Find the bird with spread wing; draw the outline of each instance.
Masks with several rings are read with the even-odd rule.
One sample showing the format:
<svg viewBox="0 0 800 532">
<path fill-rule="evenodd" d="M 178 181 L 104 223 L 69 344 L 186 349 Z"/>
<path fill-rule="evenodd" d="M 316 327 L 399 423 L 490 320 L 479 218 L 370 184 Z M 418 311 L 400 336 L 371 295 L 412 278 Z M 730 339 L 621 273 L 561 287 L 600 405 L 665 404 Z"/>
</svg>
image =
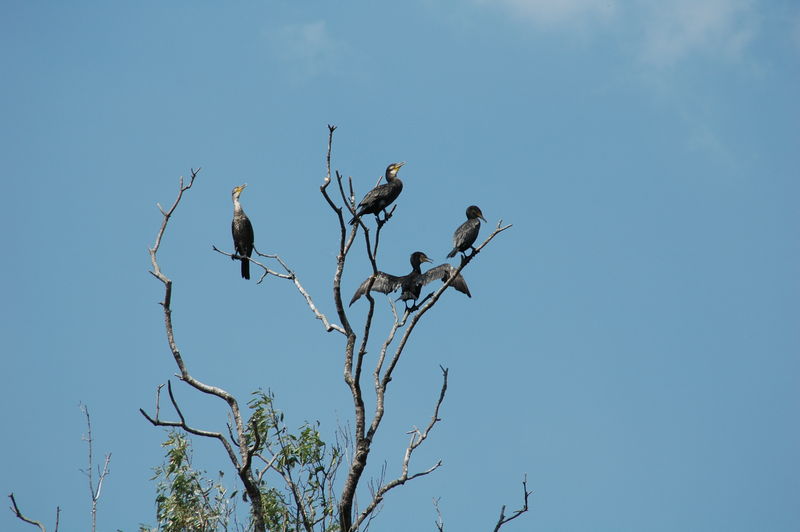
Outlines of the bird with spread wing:
<svg viewBox="0 0 800 532">
<path fill-rule="evenodd" d="M 411 254 L 410 259 L 412 270 L 407 276 L 396 276 L 381 272 L 369 277 L 359 286 L 350 302 L 350 306 L 369 290 L 388 294 L 400 288 L 401 294 L 398 299 L 406 302 L 407 309 L 409 301 L 416 302 L 419 298 L 423 286 L 435 280 L 447 282 L 458 269 L 447 263 L 441 264 L 423 273 L 420 265 L 425 262 L 432 262 L 425 253 L 418 251 Z M 470 293 L 465 280 L 461 274 L 457 274 L 450 286 L 470 297 Z M 416 303 L 410 309 L 415 309 Z"/>
</svg>

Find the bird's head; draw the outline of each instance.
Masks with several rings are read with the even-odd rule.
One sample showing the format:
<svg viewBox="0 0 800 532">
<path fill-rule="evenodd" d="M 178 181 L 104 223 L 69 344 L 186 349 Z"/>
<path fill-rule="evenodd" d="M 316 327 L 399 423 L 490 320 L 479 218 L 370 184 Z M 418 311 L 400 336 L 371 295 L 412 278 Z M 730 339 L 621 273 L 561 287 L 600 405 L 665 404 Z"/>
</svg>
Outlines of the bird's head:
<svg viewBox="0 0 800 532">
<path fill-rule="evenodd" d="M 467 208 L 466 213 L 467 218 L 470 219 L 479 218 L 485 222 L 487 222 L 483 215 L 479 207 L 474 205 L 472 205 Z"/>
<path fill-rule="evenodd" d="M 235 187 L 234 188 L 232 192 L 232 196 L 235 198 L 238 198 L 241 192 L 246 188 L 247 184 L 246 183 Z"/>
<path fill-rule="evenodd" d="M 427 262 L 429 263 L 433 261 L 423 252 L 418 251 L 413 253 L 412 254 L 410 260 L 411 264 L 416 267 L 423 263 Z"/>
<path fill-rule="evenodd" d="M 388 166 L 385 173 L 387 180 L 395 177 L 401 167 L 407 163 L 403 162 L 399 162 L 397 163 L 393 163 Z"/>
</svg>

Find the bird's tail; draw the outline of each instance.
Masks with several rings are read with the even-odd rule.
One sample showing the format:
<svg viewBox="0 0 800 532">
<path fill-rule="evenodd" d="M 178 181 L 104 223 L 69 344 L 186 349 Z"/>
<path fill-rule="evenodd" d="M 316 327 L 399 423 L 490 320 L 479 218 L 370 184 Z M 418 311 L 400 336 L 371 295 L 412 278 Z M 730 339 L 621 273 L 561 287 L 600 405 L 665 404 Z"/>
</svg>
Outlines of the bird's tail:
<svg viewBox="0 0 800 532">
<path fill-rule="evenodd" d="M 455 256 L 458 250 L 457 251 L 457 247 L 454 247 L 451 252 L 447 255 L 447 258 L 451 258 Z"/>
<path fill-rule="evenodd" d="M 241 275 L 243 279 L 249 280 L 250 278 L 250 261 L 246 258 L 242 258 L 241 261 Z"/>
</svg>

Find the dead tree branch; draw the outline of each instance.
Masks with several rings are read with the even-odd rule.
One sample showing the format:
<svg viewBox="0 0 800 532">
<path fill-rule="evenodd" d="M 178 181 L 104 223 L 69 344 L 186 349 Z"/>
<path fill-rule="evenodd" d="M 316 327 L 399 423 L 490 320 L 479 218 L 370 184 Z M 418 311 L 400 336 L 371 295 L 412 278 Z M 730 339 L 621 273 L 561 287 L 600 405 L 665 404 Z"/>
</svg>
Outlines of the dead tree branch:
<svg viewBox="0 0 800 532">
<path fill-rule="evenodd" d="M 494 532 L 499 531 L 502 526 L 528 511 L 529 507 L 528 501 L 529 497 L 532 493 L 532 491 L 528 491 L 527 486 L 527 476 L 525 476 L 522 483 L 523 485 L 523 507 L 517 510 L 511 515 L 506 518 L 505 513 L 506 505 L 502 506 L 498 520 L 494 529 Z"/>
<path fill-rule="evenodd" d="M 172 404 L 180 420 L 181 421 L 167 421 L 152 417 L 140 408 L 140 413 L 152 424 L 156 426 L 180 428 L 188 433 L 198 436 L 211 438 L 219 440 L 225 449 L 234 466 L 239 470 L 239 460 L 231 444 L 221 433 L 199 429 L 191 426 L 186 423 L 185 418 L 174 396 L 171 385 L 171 381 L 167 381 L 168 394 Z M 238 442 L 233 443 L 238 447 Z M 164 385 L 160 385 L 159 390 Z"/>
<path fill-rule="evenodd" d="M 295 272 L 277 255 L 264 255 L 257 251 L 259 255 L 274 259 L 278 261 L 282 267 L 287 273 L 286 277 L 292 280 L 298 290 L 304 298 L 317 319 L 321 320 L 327 332 L 334 330 L 346 336 L 346 332 L 343 327 L 335 324 L 331 324 L 325 315 L 320 312 L 315 305 L 311 297 L 301 284 Z"/>
<path fill-rule="evenodd" d="M 174 398 L 170 384 L 168 389 L 172 403 L 181 420 L 180 422 L 167 422 L 153 418 L 140 409 L 143 416 L 154 425 L 163 426 L 177 426 L 193 434 L 218 439 L 223 445 L 243 484 L 251 503 L 254 529 L 258 532 L 265 531 L 261 492 L 252 473 L 250 456 L 251 450 L 244 444 L 246 431 L 238 402 L 234 396 L 221 388 L 206 384 L 196 379 L 189 373 L 176 342 L 173 328 L 171 304 L 172 282 L 162 271 L 157 260 L 157 254 L 169 221 L 180 202 L 184 193 L 192 187 L 200 169 L 191 171 L 191 177 L 188 184 L 184 184 L 184 178 L 180 177 L 178 194 L 170 209 L 166 211 L 158 205 L 163 218 L 153 246 L 149 251 L 152 267 L 150 273 L 163 283 L 165 291 L 164 298 L 161 304 L 164 313 L 165 327 L 169 348 L 180 372 L 179 378 L 194 388 L 204 393 L 218 397 L 227 403 L 236 429 L 239 454 L 238 458 L 231 445 L 224 436 L 219 433 L 194 429 L 187 424 Z"/>
<path fill-rule="evenodd" d="M 437 517 L 435 523 L 438 532 L 444 532 L 444 523 L 441 511 L 439 504 L 440 498 L 433 498 L 433 504 L 436 511 Z"/>
<path fill-rule="evenodd" d="M 309 294 L 301 284 L 296 274 L 278 254 L 266 254 L 254 249 L 255 252 L 258 256 L 276 260 L 287 273 L 281 273 L 271 269 L 267 266 L 256 260 L 251 257 L 245 257 L 243 258 L 262 268 L 263 272 L 256 284 L 261 284 L 264 279 L 270 275 L 283 279 L 291 280 L 304 298 L 310 309 L 318 320 L 322 321 L 324 327 L 327 332 L 336 331 L 346 335 L 345 330 L 340 326 L 336 324 L 331 324 L 326 316 L 320 312 Z M 217 252 L 228 257 L 239 256 L 223 251 L 212 244 L 212 249 Z"/>
<path fill-rule="evenodd" d="M 373 271 L 373 275 L 365 293 L 369 305 L 360 344 L 355 361 L 355 369 L 353 369 L 354 355 L 352 347 L 346 350 L 344 376 L 353 398 L 355 414 L 355 431 L 356 447 L 342 494 L 340 506 L 340 525 L 344 531 L 358 528 L 352 523 L 353 503 L 356 488 L 364 469 L 372 440 L 372 435 L 366 433 L 366 413 L 361 386 L 361 376 L 375 310 L 375 301 L 371 291 L 372 284 L 378 271 L 377 264 L 377 254 L 382 226 L 389 220 L 394 210 L 394 206 L 382 220 L 378 218 L 374 242 L 370 238 L 370 230 L 361 218 L 357 218 L 352 235 L 359 227 L 363 228 L 367 256 Z M 346 202 L 343 189 L 340 184 L 342 199 Z M 354 199 L 350 208 L 355 213 Z M 342 183 L 338 171 L 336 175 Z M 351 198 L 353 198 L 351 182 Z M 355 343 L 355 334 L 352 339 Z"/>
<path fill-rule="evenodd" d="M 23 515 L 17 504 L 13 493 L 8 495 L 13 505 L 9 508 L 15 513 L 16 517 L 25 522 L 38 527 L 42 532 L 46 532 L 45 526 L 40 522 L 29 518 Z M 57 509 L 57 516 L 60 511 L 61 510 Z M 58 523 L 58 516 L 57 521 Z M 56 529 L 57 531 L 57 524 Z"/>
<path fill-rule="evenodd" d="M 411 440 L 405 452 L 402 463 L 401 474 L 398 478 L 380 486 L 374 495 L 372 500 L 362 512 L 353 524 L 354 529 L 358 529 L 361 523 L 379 506 L 387 492 L 396 487 L 416 478 L 432 473 L 442 465 L 441 460 L 426 470 L 409 475 L 409 464 L 413 451 L 424 442 L 433 428 L 439 420 L 439 411 L 446 394 L 449 369 L 440 366 L 443 377 L 443 382 L 438 399 L 435 406 L 433 416 L 424 431 L 415 428 L 410 432 Z"/>
<path fill-rule="evenodd" d="M 106 454 L 102 470 L 98 467 L 98 482 L 95 488 L 93 477 L 93 444 L 92 427 L 87 405 L 81 405 L 81 409 L 85 415 L 87 426 L 87 434 L 83 439 L 87 442 L 88 448 L 88 468 L 83 471 L 88 477 L 88 484 L 91 500 L 92 532 L 96 530 L 97 503 L 100 498 L 102 487 L 105 479 L 109 473 L 109 465 L 111 457 L 111 453 Z"/>
<path fill-rule="evenodd" d="M 338 315 L 349 341 L 353 331 L 347 318 L 341 296 L 341 280 L 347 255 L 355 238 L 356 230 L 355 226 L 348 232 L 343 213 L 343 207 L 339 207 L 329 195 L 328 188 L 332 180 L 331 167 L 331 156 L 333 136 L 336 126 L 328 125 L 329 132 L 326 162 L 326 175 L 323 183 L 320 187 L 320 191 L 326 201 L 337 216 L 340 234 L 339 245 L 339 251 L 337 255 L 337 264 L 334 276 L 333 290 L 334 300 Z M 347 206 L 349 212 L 355 214 L 355 199 L 352 193 L 352 183 L 350 199 L 348 199 L 344 191 L 341 174 L 337 170 L 336 178 L 343 204 Z"/>
<path fill-rule="evenodd" d="M 397 315 L 394 311 L 395 321 L 382 347 L 374 373 L 376 394 L 376 405 L 371 424 L 366 436 L 367 441 L 371 441 L 379 427 L 384 414 L 385 404 L 385 395 L 394 370 L 398 363 L 407 342 L 418 322 L 438 300 L 454 279 L 485 246 L 500 233 L 511 227 L 511 224 L 503 226 L 501 220 L 495 229 L 479 247 L 460 264 L 455 273 L 432 294 L 424 298 L 427 300 L 413 316 L 404 331 L 384 373 L 380 375 L 383 366 L 388 348 L 394 339 L 398 328 L 405 324 L 410 312 L 407 308 L 401 321 L 397 319 Z"/>
<path fill-rule="evenodd" d="M 273 270 L 264 264 L 250 257 L 242 257 L 234 253 L 230 253 L 222 250 L 213 245 L 212 246 L 212 250 L 225 256 L 238 259 L 247 259 L 251 263 L 256 265 L 263 269 L 263 272 L 256 284 L 261 284 L 264 279 L 269 275 L 284 279 L 291 279 L 290 275 L 281 273 Z M 254 249 L 254 250 L 258 255 L 263 257 L 274 258 L 274 256 L 261 253 Z"/>
<path fill-rule="evenodd" d="M 343 486 L 339 504 L 340 524 L 342 532 L 351 531 L 353 505 L 355 497 L 355 491 L 364 468 L 369 451 L 369 444 L 364 437 L 365 416 L 363 399 L 361 395 L 360 384 L 356 375 L 360 376 L 360 362 L 355 373 L 353 369 L 353 362 L 356 339 L 356 335 L 349 322 L 341 296 L 341 280 L 345 265 L 347 255 L 354 241 L 360 221 L 348 230 L 343 214 L 344 208 L 337 205 L 327 191 L 332 179 L 330 161 L 333 133 L 337 129 L 329 124 L 329 132 L 326 176 L 320 190 L 326 201 L 336 215 L 339 225 L 340 241 L 333 286 L 334 300 L 339 318 L 345 330 L 347 339 L 345 347 L 344 379 L 353 396 L 355 412 L 355 446 L 347 477 Z M 355 214 L 355 198 L 351 181 L 349 198 L 344 191 L 342 175 L 337 171 L 335 175 L 342 201 L 350 213 Z M 371 300 L 370 315 L 372 311 L 372 302 Z M 363 360 L 363 353 L 358 357 Z"/>
<path fill-rule="evenodd" d="M 375 301 L 368 284 L 365 294 L 369 304 L 360 342 L 347 318 L 341 295 L 341 280 L 347 256 L 359 227 L 363 229 L 366 251 L 374 276 L 378 273 L 377 258 L 382 227 L 392 215 L 394 206 L 383 219 L 378 218 L 373 240 L 368 226 L 361 218 L 357 218 L 350 231 L 346 227 L 343 214 L 346 207 L 350 214 L 355 215 L 356 209 L 352 180 L 349 181 L 349 196 L 344 189 L 342 176 L 337 170 L 335 174 L 342 203 L 338 205 L 328 193 L 328 188 L 333 180 L 331 166 L 332 137 L 336 126 L 329 126 L 328 149 L 326 160 L 327 172 L 320 190 L 324 198 L 335 214 L 339 223 L 340 243 L 334 282 L 334 302 L 347 339 L 344 352 L 344 379 L 352 395 L 354 408 L 354 449 L 339 501 L 340 527 L 343 532 L 353 532 L 366 522 L 379 503 L 386 491 L 415 477 L 429 473 L 438 468 L 440 463 L 426 471 L 408 476 L 406 460 L 402 477 L 378 488 L 372 501 L 353 523 L 356 490 L 366 465 L 372 441 L 384 415 L 386 390 L 406 344 L 417 323 L 438 300 L 452 282 L 454 275 L 436 291 L 428 296 L 415 308 L 406 308 L 401 319 L 392 303 L 394 322 L 387 337 L 382 344 L 373 375 L 376 394 L 374 414 L 368 425 L 361 381 L 363 366 L 368 347 L 375 309 Z M 473 253 L 462 260 L 458 273 L 499 233 L 511 227 L 500 222 L 493 232 Z M 407 459 L 413 451 L 427 436 L 429 429 L 424 432 L 414 431 L 408 450 Z M 402 327 L 405 328 L 387 366 L 384 367 L 389 348 Z"/>
</svg>

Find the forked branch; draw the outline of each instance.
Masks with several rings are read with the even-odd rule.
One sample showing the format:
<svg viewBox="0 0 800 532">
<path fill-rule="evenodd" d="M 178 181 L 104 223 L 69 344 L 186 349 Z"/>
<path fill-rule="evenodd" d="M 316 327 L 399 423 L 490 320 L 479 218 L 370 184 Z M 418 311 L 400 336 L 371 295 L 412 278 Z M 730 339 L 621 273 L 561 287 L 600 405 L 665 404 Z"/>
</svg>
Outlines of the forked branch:
<svg viewBox="0 0 800 532">
<path fill-rule="evenodd" d="M 444 523 L 441 511 L 439 504 L 440 498 L 433 498 L 433 504 L 436 511 L 437 517 L 435 523 L 438 532 L 444 532 Z"/>
<path fill-rule="evenodd" d="M 334 301 L 338 315 L 348 339 L 348 345 L 355 340 L 355 336 L 346 314 L 341 295 L 341 280 L 347 255 L 355 238 L 356 232 L 355 225 L 349 232 L 343 214 L 343 207 L 338 207 L 327 191 L 332 180 L 331 165 L 331 156 L 333 136 L 336 126 L 328 125 L 329 130 L 326 163 L 326 175 L 320 189 L 322 195 L 337 217 L 340 234 L 336 268 L 334 273 L 333 290 Z M 355 200 L 351 189 L 349 200 L 344 191 L 341 174 L 337 171 L 336 176 L 338 186 L 343 203 L 351 213 L 355 213 Z"/>
<path fill-rule="evenodd" d="M 369 504 L 361 513 L 352 526 L 356 529 L 379 506 L 387 492 L 396 487 L 416 478 L 430 474 L 442 465 L 441 460 L 426 470 L 409 475 L 409 465 L 412 454 L 427 438 L 433 428 L 440 420 L 439 411 L 444 400 L 447 388 L 448 375 L 449 369 L 440 366 L 443 377 L 443 381 L 439 396 L 435 406 L 433 416 L 425 429 L 421 431 L 415 427 L 410 433 L 411 439 L 403 458 L 400 476 L 378 488 Z"/>
<path fill-rule="evenodd" d="M 40 522 L 29 518 L 24 515 L 19 508 L 16 501 L 13 492 L 8 496 L 11 500 L 12 506 L 10 507 L 11 511 L 15 514 L 17 518 L 25 522 L 38 527 L 42 532 L 46 532 L 46 527 Z M 58 524 L 59 520 L 60 508 L 57 508 L 55 532 L 59 531 L 58 530 Z"/>
<path fill-rule="evenodd" d="M 140 408 L 140 412 L 149 422 L 155 426 L 180 428 L 186 432 L 197 436 L 215 439 L 221 442 L 234 466 L 238 469 L 239 465 L 238 458 L 230 443 L 221 433 L 199 429 L 191 426 L 187 423 L 183 414 L 174 396 L 170 381 L 168 381 L 167 386 L 169 398 L 180 421 L 167 421 L 159 418 L 159 412 L 157 407 L 155 417 L 151 417 L 147 412 Z M 161 384 L 158 388 L 157 395 L 160 396 Z M 157 403 L 158 405 L 159 399 L 157 396 Z"/>
<path fill-rule="evenodd" d="M 185 186 L 183 177 L 180 178 L 178 194 L 170 209 L 166 211 L 159 205 L 159 209 L 162 214 L 162 222 L 153 247 L 149 249 L 152 266 L 151 273 L 163 283 L 165 288 L 164 298 L 161 304 L 164 313 L 165 327 L 168 344 L 172 355 L 180 371 L 179 378 L 201 392 L 218 397 L 228 404 L 236 431 L 239 455 L 237 456 L 231 444 L 222 434 L 193 428 L 186 423 L 169 384 L 168 389 L 171 401 L 181 422 L 163 421 L 149 416 L 144 410 L 139 409 L 143 416 L 154 425 L 179 427 L 189 433 L 217 439 L 222 443 L 243 484 L 250 499 L 254 529 L 258 532 L 262 532 L 266 530 L 263 512 L 261 492 L 250 469 L 252 451 L 244 444 L 246 432 L 238 403 L 234 396 L 221 388 L 206 384 L 194 378 L 189 372 L 176 343 L 173 329 L 171 304 L 172 282 L 162 271 L 157 260 L 157 254 L 169 221 L 185 192 L 191 188 L 200 169 L 192 171 L 189 184 Z"/>
<path fill-rule="evenodd" d="M 525 476 L 522 483 L 523 485 L 523 506 L 508 517 L 505 516 L 506 505 L 502 506 L 498 520 L 494 529 L 494 532 L 499 531 L 502 526 L 528 511 L 529 507 L 528 501 L 529 497 L 532 493 L 532 491 L 528 491 L 527 486 L 527 476 Z"/>
<path fill-rule="evenodd" d="M 279 263 L 286 273 L 281 273 L 272 269 L 251 257 L 244 257 L 240 260 L 247 260 L 261 268 L 263 271 L 256 284 L 261 284 L 264 279 L 270 275 L 283 279 L 291 280 L 299 292 L 303 297 L 315 317 L 322 322 L 326 332 L 336 331 L 346 335 L 344 328 L 339 325 L 330 323 L 328 319 L 323 313 L 319 311 L 312 298 L 300 282 L 296 274 L 279 255 L 262 253 L 256 249 L 255 252 L 258 256 L 276 260 Z M 239 258 L 239 256 L 224 251 L 212 245 L 213 250 L 225 256 Z"/>
<path fill-rule="evenodd" d="M 109 466 L 111 457 L 111 453 L 106 454 L 102 470 L 98 467 L 98 482 L 96 488 L 94 484 L 93 471 L 93 444 L 92 427 L 87 405 L 81 405 L 81 409 L 86 417 L 87 429 L 87 434 L 83 439 L 87 442 L 88 448 L 88 467 L 84 472 L 88 478 L 88 484 L 91 500 L 92 532 L 96 530 L 97 503 L 100 498 L 103 484 L 105 479 L 109 473 Z"/>
</svg>

